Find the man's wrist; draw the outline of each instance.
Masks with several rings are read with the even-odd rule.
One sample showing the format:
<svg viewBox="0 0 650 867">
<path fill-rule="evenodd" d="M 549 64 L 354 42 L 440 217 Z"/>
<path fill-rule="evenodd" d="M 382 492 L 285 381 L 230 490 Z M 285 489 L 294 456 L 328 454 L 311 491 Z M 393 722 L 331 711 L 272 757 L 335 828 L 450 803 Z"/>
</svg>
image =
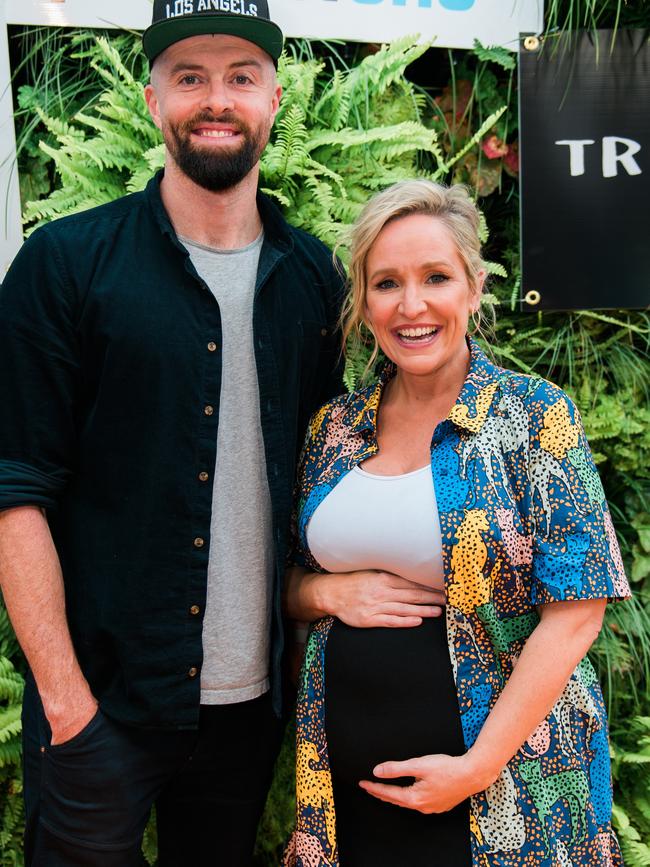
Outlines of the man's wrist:
<svg viewBox="0 0 650 867">
<path fill-rule="evenodd" d="M 97 701 L 80 669 L 74 676 L 66 678 L 62 677 L 59 679 L 56 687 L 50 687 L 49 684 L 44 684 L 36 677 L 36 683 L 46 717 L 51 725 L 68 719 L 79 710 L 82 714 L 92 707 L 97 707 Z"/>
<path fill-rule="evenodd" d="M 314 615 L 314 620 L 335 612 L 330 611 L 326 596 L 326 583 L 320 573 L 315 572 L 311 572 L 304 576 L 307 606 Z"/>
</svg>

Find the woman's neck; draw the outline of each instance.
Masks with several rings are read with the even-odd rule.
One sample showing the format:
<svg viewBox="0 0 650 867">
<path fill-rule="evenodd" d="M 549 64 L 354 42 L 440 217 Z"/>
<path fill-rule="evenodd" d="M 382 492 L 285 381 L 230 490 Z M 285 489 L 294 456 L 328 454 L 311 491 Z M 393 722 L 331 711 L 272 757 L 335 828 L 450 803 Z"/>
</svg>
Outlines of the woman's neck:
<svg viewBox="0 0 650 867">
<path fill-rule="evenodd" d="M 393 408 L 398 409 L 411 417 L 422 414 L 431 417 L 444 418 L 455 404 L 465 381 L 469 367 L 470 357 L 469 350 L 451 365 L 446 365 L 442 370 L 426 375 L 416 375 L 398 368 L 395 376 L 388 385 L 384 401 Z"/>
</svg>

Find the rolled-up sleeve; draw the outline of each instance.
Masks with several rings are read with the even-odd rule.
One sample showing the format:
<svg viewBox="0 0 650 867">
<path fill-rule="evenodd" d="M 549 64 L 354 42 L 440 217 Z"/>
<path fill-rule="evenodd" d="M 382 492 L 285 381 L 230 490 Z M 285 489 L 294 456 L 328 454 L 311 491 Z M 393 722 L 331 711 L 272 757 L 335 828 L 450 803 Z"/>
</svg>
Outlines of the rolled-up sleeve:
<svg viewBox="0 0 650 867">
<path fill-rule="evenodd" d="M 52 234 L 45 228 L 34 233 L 22 247 L 0 287 L 0 404 L 2 411 L 0 426 L 0 510 L 32 504 L 46 508 L 54 507 L 73 470 L 76 440 L 75 412 L 80 386 L 80 354 L 75 322 L 73 291 L 67 276 L 64 259 Z"/>
<path fill-rule="evenodd" d="M 533 428 L 529 458 L 529 468 L 533 545 L 531 603 L 536 604 L 558 601 L 597 598 L 622 599 L 631 595 L 605 494 L 585 434 L 579 412 L 568 396 L 560 388 L 544 382 L 538 390 L 537 421 Z"/>
</svg>

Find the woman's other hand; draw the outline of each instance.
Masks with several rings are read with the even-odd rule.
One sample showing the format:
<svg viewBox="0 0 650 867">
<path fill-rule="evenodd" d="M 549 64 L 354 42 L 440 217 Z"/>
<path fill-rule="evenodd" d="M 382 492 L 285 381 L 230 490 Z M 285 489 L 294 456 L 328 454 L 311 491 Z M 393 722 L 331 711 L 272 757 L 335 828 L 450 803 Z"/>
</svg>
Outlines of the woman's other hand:
<svg viewBox="0 0 650 867">
<path fill-rule="evenodd" d="M 442 754 L 436 754 L 398 762 L 385 762 L 372 769 L 376 778 L 387 779 L 414 777 L 416 782 L 408 786 L 403 786 L 372 781 L 360 781 L 359 785 L 371 795 L 383 801 L 427 814 L 444 812 L 450 810 L 470 796 L 487 787 L 494 780 L 490 779 L 481 780 L 469 755 L 453 756 Z"/>
<path fill-rule="evenodd" d="M 446 601 L 445 593 L 420 585 L 394 574 L 373 570 L 344 573 L 310 573 L 298 566 L 288 570 L 285 588 L 285 610 L 288 617 L 311 621 L 327 615 L 335 616 L 349 626 L 361 628 L 380 627 L 415 627 L 421 625 L 424 618 L 440 616 Z"/>
</svg>

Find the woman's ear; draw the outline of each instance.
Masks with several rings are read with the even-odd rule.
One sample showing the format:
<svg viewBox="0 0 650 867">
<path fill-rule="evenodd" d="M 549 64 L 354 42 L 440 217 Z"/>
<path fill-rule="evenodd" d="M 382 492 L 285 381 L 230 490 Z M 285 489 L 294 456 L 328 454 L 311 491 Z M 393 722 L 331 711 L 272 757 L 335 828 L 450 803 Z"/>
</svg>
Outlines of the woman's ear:
<svg viewBox="0 0 650 867">
<path fill-rule="evenodd" d="M 473 291 L 473 295 L 471 309 L 474 313 L 479 310 L 481 303 L 481 298 L 485 282 L 487 276 L 487 272 L 485 269 L 481 269 L 477 274 L 475 286 Z"/>
</svg>

